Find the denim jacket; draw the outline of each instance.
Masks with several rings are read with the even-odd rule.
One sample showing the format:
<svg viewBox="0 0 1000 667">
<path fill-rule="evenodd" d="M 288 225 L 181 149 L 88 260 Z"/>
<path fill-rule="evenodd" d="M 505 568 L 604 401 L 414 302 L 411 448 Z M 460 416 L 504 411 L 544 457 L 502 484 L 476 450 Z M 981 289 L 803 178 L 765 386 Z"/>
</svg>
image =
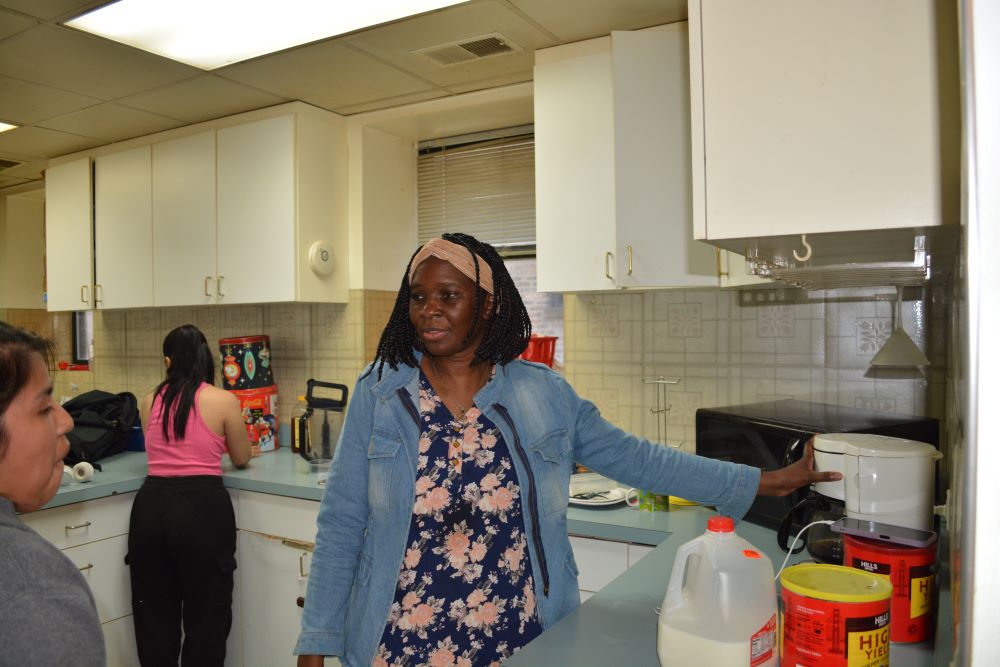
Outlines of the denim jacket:
<svg viewBox="0 0 1000 667">
<path fill-rule="evenodd" d="M 691 455 L 638 438 L 605 421 L 591 402 L 581 399 L 561 376 L 542 365 L 516 360 L 498 368 L 494 376 L 475 396 L 475 405 L 499 428 L 508 446 L 521 488 L 525 527 L 539 618 L 543 629 L 551 626 L 578 607 L 577 568 L 567 535 L 567 509 L 570 477 L 575 461 L 627 485 L 678 496 L 717 506 L 722 513 L 739 519 L 748 509 L 758 489 L 760 472 L 754 468 Z M 310 570 L 301 633 L 294 653 L 339 656 L 346 667 L 370 666 L 384 630 L 405 551 L 415 495 L 419 434 L 418 369 L 402 365 L 397 371 L 386 367 L 380 381 L 375 372 L 358 380 L 338 444 L 317 519 L 318 531 Z"/>
</svg>

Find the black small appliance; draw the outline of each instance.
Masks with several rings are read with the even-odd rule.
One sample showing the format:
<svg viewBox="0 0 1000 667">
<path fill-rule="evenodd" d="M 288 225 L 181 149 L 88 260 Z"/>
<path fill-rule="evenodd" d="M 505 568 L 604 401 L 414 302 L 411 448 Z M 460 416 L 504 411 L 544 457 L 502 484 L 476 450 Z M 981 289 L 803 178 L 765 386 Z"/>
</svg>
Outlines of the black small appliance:
<svg viewBox="0 0 1000 667">
<path fill-rule="evenodd" d="M 929 417 L 884 413 L 827 404 L 790 399 L 776 401 L 702 409 L 696 411 L 696 453 L 703 456 L 750 465 L 766 470 L 778 469 L 800 458 L 807 441 L 816 433 L 871 433 L 926 442 L 939 447 L 939 421 Z M 744 520 L 777 530 L 785 517 L 795 506 L 801 506 L 804 511 L 793 516 L 788 527 L 793 537 L 817 510 L 807 487 L 785 497 L 757 496 Z M 820 508 L 836 518 L 839 507 Z M 943 496 L 943 490 L 938 485 L 938 494 Z"/>
</svg>

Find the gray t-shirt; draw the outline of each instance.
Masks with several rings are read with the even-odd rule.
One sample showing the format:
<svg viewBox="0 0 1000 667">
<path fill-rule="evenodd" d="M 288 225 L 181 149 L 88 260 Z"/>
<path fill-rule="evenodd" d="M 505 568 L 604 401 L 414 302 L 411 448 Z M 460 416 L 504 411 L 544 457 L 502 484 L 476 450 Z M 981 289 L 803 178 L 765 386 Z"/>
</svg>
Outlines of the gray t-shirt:
<svg viewBox="0 0 1000 667">
<path fill-rule="evenodd" d="M 104 641 L 93 597 L 83 577 L 74 564 L 61 552 L 17 518 L 13 505 L 8 499 L 0 497 L 0 667 L 24 667 L 30 665 L 96 667 L 105 665 Z"/>
</svg>

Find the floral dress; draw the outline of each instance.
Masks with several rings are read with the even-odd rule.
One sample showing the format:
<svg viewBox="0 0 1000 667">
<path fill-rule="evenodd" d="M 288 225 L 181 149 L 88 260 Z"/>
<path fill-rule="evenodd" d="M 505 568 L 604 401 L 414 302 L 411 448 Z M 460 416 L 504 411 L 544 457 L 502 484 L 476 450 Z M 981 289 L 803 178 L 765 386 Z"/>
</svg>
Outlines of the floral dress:
<svg viewBox="0 0 1000 667">
<path fill-rule="evenodd" d="M 415 497 L 407 547 L 389 615 L 373 664 L 377 667 L 460 666 L 497 665 L 540 633 L 521 507 L 521 494 L 511 455 L 498 429 L 475 406 L 456 420 L 420 372 L 420 415 L 422 420 Z"/>
</svg>

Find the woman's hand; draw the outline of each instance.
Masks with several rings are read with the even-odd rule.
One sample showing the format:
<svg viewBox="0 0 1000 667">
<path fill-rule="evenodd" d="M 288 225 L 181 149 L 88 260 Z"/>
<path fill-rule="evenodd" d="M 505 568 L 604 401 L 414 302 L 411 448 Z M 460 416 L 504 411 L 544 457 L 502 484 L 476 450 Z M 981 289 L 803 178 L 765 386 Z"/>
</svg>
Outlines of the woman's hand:
<svg viewBox="0 0 1000 667">
<path fill-rule="evenodd" d="M 812 439 L 810 439 L 805 446 L 802 457 L 790 465 L 778 470 L 762 472 L 757 494 L 771 496 L 785 496 L 806 485 L 817 482 L 828 482 L 842 479 L 842 474 L 838 472 L 819 472 L 814 470 L 815 459 Z"/>
<path fill-rule="evenodd" d="M 323 667 L 324 663 L 324 656 L 316 655 L 299 655 L 297 661 L 297 667 Z"/>
</svg>

